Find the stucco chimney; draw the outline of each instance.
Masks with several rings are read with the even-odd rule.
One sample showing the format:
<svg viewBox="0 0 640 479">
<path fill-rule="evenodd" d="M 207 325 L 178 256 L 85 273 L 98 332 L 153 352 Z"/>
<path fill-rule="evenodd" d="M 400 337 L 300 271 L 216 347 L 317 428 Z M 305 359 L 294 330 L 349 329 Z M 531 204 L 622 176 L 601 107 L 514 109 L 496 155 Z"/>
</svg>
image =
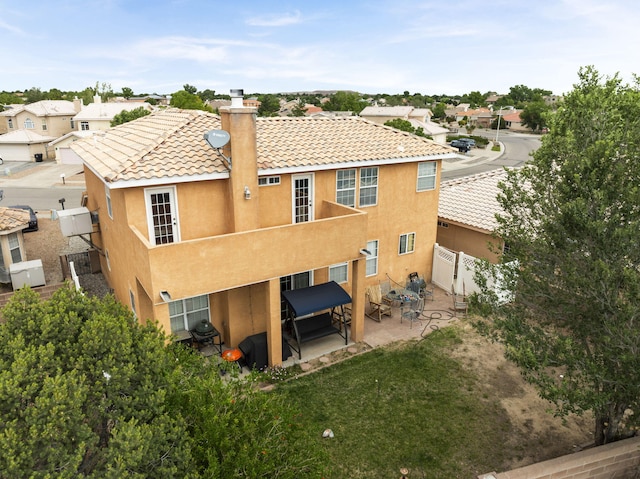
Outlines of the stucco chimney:
<svg viewBox="0 0 640 479">
<path fill-rule="evenodd" d="M 83 100 L 78 98 L 79 97 L 75 96 L 73 101 L 74 109 L 75 112 L 78 113 L 82 110 L 83 104 Z"/>
<path fill-rule="evenodd" d="M 100 95 L 94 95 L 93 100 L 94 98 L 94 103 L 98 104 L 102 104 L 101 97 Z"/>
<path fill-rule="evenodd" d="M 230 141 L 224 148 L 225 156 L 231 159 L 230 183 L 230 199 L 233 222 L 233 231 L 245 231 L 259 228 L 257 148 L 256 131 L 256 108 L 243 106 L 243 90 L 231 90 L 232 105 L 219 108 L 222 129 L 228 132 L 230 136 Z"/>
</svg>

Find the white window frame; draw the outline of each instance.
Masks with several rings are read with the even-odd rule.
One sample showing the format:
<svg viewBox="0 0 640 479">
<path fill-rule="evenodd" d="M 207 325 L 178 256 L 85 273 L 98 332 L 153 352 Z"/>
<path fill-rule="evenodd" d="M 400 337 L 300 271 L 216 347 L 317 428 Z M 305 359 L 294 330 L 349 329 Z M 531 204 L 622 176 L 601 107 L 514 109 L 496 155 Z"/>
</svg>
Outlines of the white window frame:
<svg viewBox="0 0 640 479">
<path fill-rule="evenodd" d="M 43 131 L 47 131 L 47 124 L 46 119 L 43 118 L 42 121 L 42 129 Z"/>
<path fill-rule="evenodd" d="M 111 219 L 113 219 L 112 203 L 111 198 L 110 189 L 106 184 L 105 186 L 105 194 L 107 210 L 108 214 Z"/>
<path fill-rule="evenodd" d="M 379 167 L 367 167 L 365 168 L 360 168 L 359 175 L 359 199 L 358 203 L 360 207 L 377 206 L 378 197 Z M 374 195 L 369 195 L 370 190 L 374 192 Z M 367 180 L 373 181 L 371 184 L 367 184 Z M 365 197 L 369 201 L 362 201 Z"/>
<path fill-rule="evenodd" d="M 71 118 L 70 121 L 70 127 L 73 131 L 75 128 L 75 122 L 73 118 Z"/>
<path fill-rule="evenodd" d="M 345 263 L 340 263 L 329 266 L 329 281 L 334 281 L 337 283 L 348 283 L 348 262 L 343 262 Z"/>
<path fill-rule="evenodd" d="M 340 170 L 336 171 L 336 203 L 351 207 L 355 207 L 356 203 L 356 187 L 357 169 L 349 169 L 347 170 Z M 348 173 L 348 177 L 346 177 Z"/>
<path fill-rule="evenodd" d="M 30 118 L 26 118 L 24 122 L 24 125 L 25 129 L 34 129 L 35 127 L 35 125 L 32 119 Z"/>
<path fill-rule="evenodd" d="M 12 118 L 8 118 L 7 120 L 8 124 L 8 128 L 11 129 L 13 129 L 13 120 Z"/>
<path fill-rule="evenodd" d="M 89 123 L 88 121 L 81 121 L 80 124 L 80 130 L 83 131 L 88 131 L 90 130 Z"/>
<path fill-rule="evenodd" d="M 398 250 L 398 254 L 401 255 L 412 253 L 415 251 L 415 232 L 401 234 L 399 238 Z"/>
<path fill-rule="evenodd" d="M 173 334 L 182 331 L 194 329 L 197 324 L 203 319 L 205 319 L 210 322 L 210 311 L 209 294 L 197 296 L 179 300 L 169 302 L 169 313 L 171 332 Z M 181 329 L 174 329 L 174 320 L 182 320 Z M 191 325 L 189 316 L 195 314 L 199 317 L 191 319 Z M 175 311 L 179 307 L 181 311 Z M 203 301 L 206 305 L 202 305 Z"/>
<path fill-rule="evenodd" d="M 20 246 L 20 241 L 17 233 L 12 233 L 8 235 L 8 243 L 11 259 L 12 264 L 18 263 L 22 261 L 22 252 Z M 13 255 L 15 251 L 18 255 Z"/>
<path fill-rule="evenodd" d="M 371 240 L 367 242 L 367 246 L 366 249 L 372 254 L 368 254 L 366 260 L 366 265 L 365 270 L 366 276 L 376 276 L 378 273 L 378 266 L 379 244 L 379 240 Z"/>
<path fill-rule="evenodd" d="M 274 175 L 276 176 L 267 176 L 259 177 L 258 180 L 258 186 L 273 186 L 280 185 L 281 181 L 281 177 L 278 175 Z"/>
<path fill-rule="evenodd" d="M 145 197 L 149 239 L 150 243 L 154 245 L 171 244 L 180 242 L 180 231 L 178 209 L 176 188 L 172 186 L 156 188 L 149 188 L 145 189 Z M 167 192 L 169 195 L 169 204 L 171 208 L 171 214 L 173 223 L 171 231 L 172 241 L 168 243 L 157 242 L 155 227 L 153 221 L 152 203 L 151 196 L 155 194 L 162 194 Z"/>
<path fill-rule="evenodd" d="M 437 166 L 436 162 L 431 161 L 429 162 L 424 162 L 418 163 L 417 184 L 416 188 L 418 192 L 435 190 L 436 186 Z"/>
</svg>

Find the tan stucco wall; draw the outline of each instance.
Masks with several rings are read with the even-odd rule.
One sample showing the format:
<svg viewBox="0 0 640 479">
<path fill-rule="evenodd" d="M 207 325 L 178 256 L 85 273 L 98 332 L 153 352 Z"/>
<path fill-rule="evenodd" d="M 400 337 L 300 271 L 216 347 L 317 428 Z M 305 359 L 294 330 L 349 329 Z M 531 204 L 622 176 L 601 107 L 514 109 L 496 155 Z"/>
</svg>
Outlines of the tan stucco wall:
<svg viewBox="0 0 640 479">
<path fill-rule="evenodd" d="M 66 116 L 54 116 L 40 117 L 26 111 L 22 111 L 13 117 L 13 128 L 7 130 L 10 132 L 20 130 L 24 130 L 24 123 L 27 118 L 30 118 L 34 124 L 34 128 L 29 130 L 44 136 L 59 137 L 72 131 L 71 124 L 72 115 Z M 45 118 L 47 129 L 43 131 L 42 124 L 42 120 Z"/>
<path fill-rule="evenodd" d="M 437 227 L 437 244 L 457 253 L 461 252 L 478 258 L 487 259 L 491 262 L 496 263 L 499 261 L 498 255 L 490 249 L 490 243 L 495 243 L 498 241 L 487 233 L 474 230 L 458 225 L 451 223 L 447 223 L 448 227 Z"/>
</svg>

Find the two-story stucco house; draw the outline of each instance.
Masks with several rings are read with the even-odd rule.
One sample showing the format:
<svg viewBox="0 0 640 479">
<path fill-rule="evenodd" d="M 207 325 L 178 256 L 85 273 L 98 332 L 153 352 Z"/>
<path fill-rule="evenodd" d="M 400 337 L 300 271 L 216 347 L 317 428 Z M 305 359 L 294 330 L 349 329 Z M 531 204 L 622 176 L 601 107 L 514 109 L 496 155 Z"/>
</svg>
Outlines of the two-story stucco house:
<svg viewBox="0 0 640 479">
<path fill-rule="evenodd" d="M 84 160 L 88 208 L 100 217 L 90 238 L 100 251 L 104 275 L 119 300 L 130 306 L 140 320 L 155 319 L 168 334 L 191 329 L 200 319 L 209 319 L 222 334 L 225 344 L 233 348 L 249 335 L 266 332 L 270 365 L 281 363 L 281 291 L 336 280 L 352 297 L 351 337 L 355 342 L 364 339 L 365 286 L 389 277 L 404 280 L 412 270 L 430 276 L 437 225 L 438 193 L 441 159 L 455 156 L 455 151 L 425 139 L 355 117 L 323 119 L 305 118 L 256 118 L 256 108 L 246 107 L 237 96 L 230 107 L 220 107 L 220 116 L 205 112 L 170 109 L 158 112 L 73 143 L 72 150 Z M 228 133 L 230 141 L 220 148 L 212 148 L 203 136 L 213 130 L 218 138 Z"/>
<path fill-rule="evenodd" d="M 35 160 L 35 155 L 42 159 L 49 158 L 48 143 L 54 139 L 70 132 L 73 128 L 72 119 L 82 108 L 82 104 L 80 100 L 72 102 L 64 100 L 43 100 L 35 103 L 20 105 L 14 105 L 10 108 L 0 113 L 0 120 L 4 123 L 7 132 L 0 141 L 0 156 L 6 161 L 17 161 L 26 162 Z"/>
</svg>

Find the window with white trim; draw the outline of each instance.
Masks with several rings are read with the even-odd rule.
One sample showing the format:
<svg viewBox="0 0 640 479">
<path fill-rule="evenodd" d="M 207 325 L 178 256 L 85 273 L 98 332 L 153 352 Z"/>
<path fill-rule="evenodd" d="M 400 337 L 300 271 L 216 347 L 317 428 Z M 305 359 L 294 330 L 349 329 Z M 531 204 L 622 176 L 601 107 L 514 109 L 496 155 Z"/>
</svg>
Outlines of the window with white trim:
<svg viewBox="0 0 640 479">
<path fill-rule="evenodd" d="M 8 127 L 9 129 L 13 129 L 13 119 L 9 118 L 7 119 L 8 123 Z"/>
<path fill-rule="evenodd" d="M 169 310 L 171 329 L 172 334 L 182 331 L 195 329 L 196 325 L 203 320 L 210 321 L 209 306 L 209 299 L 208 295 L 202 295 L 181 300 L 173 301 L 169 303 Z"/>
<path fill-rule="evenodd" d="M 18 263 L 22 261 L 22 253 L 20 249 L 20 244 L 19 239 L 17 233 L 10 233 L 8 237 L 9 248 L 12 261 L 12 264 Z"/>
<path fill-rule="evenodd" d="M 341 263 L 329 266 L 329 281 L 334 281 L 337 283 L 346 283 L 348 280 L 348 264 L 347 262 Z"/>
<path fill-rule="evenodd" d="M 26 129 L 34 129 L 35 127 L 35 125 L 33 121 L 29 118 L 27 118 L 24 123 L 25 130 Z"/>
<path fill-rule="evenodd" d="M 42 119 L 42 130 L 45 131 L 47 130 L 47 126 L 46 119 Z"/>
<path fill-rule="evenodd" d="M 377 203 L 378 181 L 378 167 L 360 168 L 360 178 L 359 187 L 360 185 L 359 204 L 360 207 L 367 206 L 375 206 Z"/>
<path fill-rule="evenodd" d="M 415 233 L 408 233 L 406 234 L 401 234 L 399 239 L 399 243 L 398 254 L 405 254 L 413 252 L 415 247 Z"/>
<path fill-rule="evenodd" d="M 356 169 L 351 169 L 349 170 L 338 170 L 336 173 L 336 202 L 351 207 L 355 207 L 356 179 Z"/>
<path fill-rule="evenodd" d="M 434 190 L 436 185 L 436 178 L 437 166 L 436 162 L 423 162 L 418 164 L 417 190 L 418 192 L 423 191 Z"/>
<path fill-rule="evenodd" d="M 378 271 L 378 247 L 379 243 L 378 240 L 372 240 L 367 242 L 367 246 L 366 249 L 371 253 L 367 255 L 366 264 L 366 276 L 372 276 L 377 275 Z"/>
<path fill-rule="evenodd" d="M 105 194 L 107 210 L 108 214 L 111 219 L 113 219 L 112 204 L 111 200 L 110 189 L 105 184 Z"/>
<path fill-rule="evenodd" d="M 87 121 L 81 121 L 80 123 L 80 127 L 81 131 L 88 131 L 89 129 L 89 122 Z"/>
<path fill-rule="evenodd" d="M 281 177 L 279 176 L 268 176 L 264 177 L 259 177 L 258 180 L 258 185 L 261 186 L 268 186 L 279 185 L 281 182 Z"/>
<path fill-rule="evenodd" d="M 73 131 L 75 128 L 75 122 L 73 118 L 71 118 L 70 121 L 70 127 Z"/>
</svg>

